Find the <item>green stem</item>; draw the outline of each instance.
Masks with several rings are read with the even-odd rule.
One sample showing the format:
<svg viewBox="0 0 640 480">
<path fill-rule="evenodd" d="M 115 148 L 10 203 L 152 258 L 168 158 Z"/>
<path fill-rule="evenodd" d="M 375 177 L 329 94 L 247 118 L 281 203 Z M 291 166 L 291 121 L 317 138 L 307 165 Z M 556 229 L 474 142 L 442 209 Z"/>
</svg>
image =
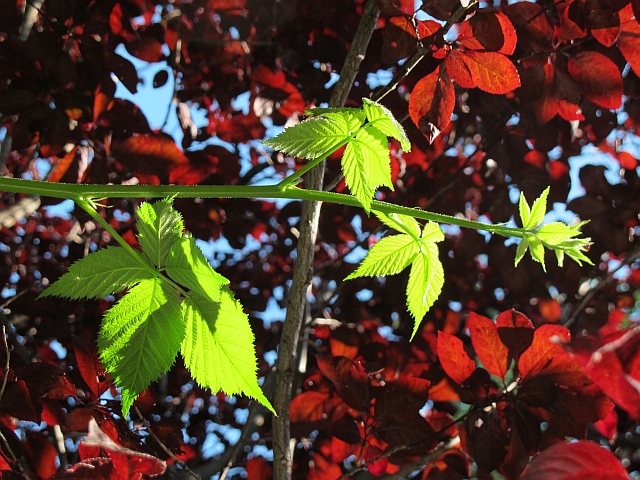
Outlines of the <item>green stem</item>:
<svg viewBox="0 0 640 480">
<path fill-rule="evenodd" d="M 113 239 L 119 244 L 134 258 L 136 262 L 144 266 L 144 268 L 153 274 L 154 276 L 170 283 L 172 287 L 180 291 L 183 296 L 187 297 L 188 293 L 184 289 L 167 277 L 163 275 L 139 252 L 129 245 L 105 219 L 98 213 L 94 207 L 91 195 L 73 195 L 75 196 L 63 197 L 71 199 L 83 209 L 110 234 Z M 0 181 L 4 179 L 0 178 Z"/>
<path fill-rule="evenodd" d="M 84 200 L 98 198 L 156 198 L 173 196 L 177 198 L 250 198 L 312 200 L 362 208 L 362 204 L 354 196 L 343 194 L 313 190 L 305 190 L 291 185 L 283 187 L 279 185 L 259 186 L 201 186 L 161 185 L 157 186 L 141 185 L 126 186 L 122 185 L 97 185 L 52 183 L 1 177 L 0 182 L 0 191 L 39 195 L 73 200 L 80 199 Z M 483 223 L 402 206 L 373 199 L 370 210 L 390 214 L 395 213 L 426 221 L 430 221 L 490 232 L 507 237 L 523 238 L 523 229 Z"/>
</svg>

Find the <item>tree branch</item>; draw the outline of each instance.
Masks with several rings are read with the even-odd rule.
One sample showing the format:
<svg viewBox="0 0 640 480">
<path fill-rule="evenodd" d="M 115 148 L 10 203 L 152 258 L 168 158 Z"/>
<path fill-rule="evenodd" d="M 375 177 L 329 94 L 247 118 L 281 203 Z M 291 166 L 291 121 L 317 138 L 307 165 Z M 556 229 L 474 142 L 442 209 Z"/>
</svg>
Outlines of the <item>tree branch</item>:
<svg viewBox="0 0 640 480">
<path fill-rule="evenodd" d="M 313 258 L 321 205 L 319 201 L 304 201 L 303 206 L 300 234 L 297 247 L 297 256 L 293 279 L 287 303 L 287 312 L 283 328 L 276 367 L 277 371 L 276 388 L 273 406 L 279 414 L 273 421 L 274 451 L 274 480 L 291 480 L 292 454 L 290 449 L 289 406 L 291 399 L 293 378 L 296 368 L 296 356 L 298 340 L 304 315 L 305 304 L 313 273 Z M 352 43 L 339 79 L 335 86 L 329 103 L 329 107 L 343 107 L 365 54 L 379 15 L 379 11 L 373 0 L 368 0 L 360 23 Z M 305 182 L 307 188 L 321 190 L 324 178 L 324 161 L 310 172 Z"/>
</svg>

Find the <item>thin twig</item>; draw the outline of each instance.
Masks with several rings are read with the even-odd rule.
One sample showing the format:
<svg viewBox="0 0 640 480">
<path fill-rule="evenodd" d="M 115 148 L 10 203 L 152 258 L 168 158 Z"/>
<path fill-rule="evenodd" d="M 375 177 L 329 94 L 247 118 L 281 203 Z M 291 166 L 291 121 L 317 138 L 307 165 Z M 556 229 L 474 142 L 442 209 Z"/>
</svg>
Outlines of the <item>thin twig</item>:
<svg viewBox="0 0 640 480">
<path fill-rule="evenodd" d="M 201 477 L 190 470 L 186 463 L 178 458 L 158 437 L 153 431 L 149 422 L 142 414 L 137 406 L 134 405 L 134 408 L 140 420 L 143 424 L 147 430 L 149 434 L 162 449 L 165 453 L 171 457 L 183 470 L 191 476 L 196 479 L 201 480 Z"/>
<path fill-rule="evenodd" d="M 562 323 L 563 326 L 567 328 L 571 327 L 577 320 L 580 315 L 587 307 L 595 295 L 604 287 L 613 281 L 615 274 L 622 268 L 631 264 L 640 258 L 640 247 L 638 247 L 625 258 L 618 267 L 608 273 L 605 278 L 590 290 L 574 308 L 570 310 L 570 315 Z"/>
<path fill-rule="evenodd" d="M 3 324 L 1 329 L 2 333 L 2 339 L 6 355 L 6 360 L 5 365 L 3 370 L 4 374 L 2 385 L 0 389 L 0 403 L 5 391 L 8 379 L 8 375 L 10 367 L 10 349 L 7 342 L 6 328 Z"/>
<path fill-rule="evenodd" d="M 6 302 L 1 305 L 0 304 L 0 309 L 6 308 L 9 305 L 14 301 L 19 298 L 26 293 L 32 290 L 31 288 L 26 288 L 19 292 L 15 295 L 7 300 Z"/>
</svg>

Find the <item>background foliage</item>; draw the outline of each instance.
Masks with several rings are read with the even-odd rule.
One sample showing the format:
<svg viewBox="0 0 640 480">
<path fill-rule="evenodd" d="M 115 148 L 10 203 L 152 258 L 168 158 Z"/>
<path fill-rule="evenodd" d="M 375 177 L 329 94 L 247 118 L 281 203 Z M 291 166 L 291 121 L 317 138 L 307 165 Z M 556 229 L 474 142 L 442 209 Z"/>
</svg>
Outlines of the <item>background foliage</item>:
<svg viewBox="0 0 640 480">
<path fill-rule="evenodd" d="M 507 478 L 518 478 L 532 454 L 544 450 L 523 477 L 538 478 L 551 461 L 582 473 L 606 471 L 610 476 L 638 471 L 640 400 L 636 329 L 639 274 L 635 247 L 640 209 L 636 130 L 639 124 L 640 2 L 628 0 L 482 3 L 464 10 L 459 1 L 377 1 L 381 15 L 347 105 L 357 107 L 395 75 L 400 84 L 380 101 L 402 122 L 412 146 L 410 154 L 392 139 L 391 170 L 394 189 L 381 188 L 381 200 L 494 223 L 518 221 L 518 193 L 533 201 L 550 185 L 548 222 L 570 210 L 589 222 L 582 230 L 595 242 L 587 254 L 594 266 L 566 260 L 563 269 L 548 257 L 546 274 L 527 254 L 515 269 L 516 243 L 475 231 L 449 228 L 438 246 L 447 281 L 411 344 L 413 321 L 404 305 L 408 270 L 394 277 L 345 279 L 384 232 L 377 218 L 352 207 L 324 204 L 291 412 L 295 478 L 334 480 L 342 475 L 401 477 L 419 469 L 418 479 L 485 477 L 496 468 Z M 193 2 L 48 0 L 44 2 L 0 1 L 0 58 L 1 166 L 4 175 L 57 182 L 234 185 L 273 183 L 304 162 L 266 149 L 259 141 L 298 121 L 306 108 L 326 104 L 365 6 L 359 1 L 198 0 Z M 161 473 L 167 460 L 171 474 L 182 475 L 175 458 L 206 478 L 233 464 L 226 478 L 270 479 L 270 416 L 246 398 L 214 394 L 198 387 L 180 361 L 135 403 L 130 423 L 121 418 L 117 393 L 97 360 L 95 342 L 103 313 L 120 295 L 97 300 L 34 299 L 74 262 L 111 241 L 83 211 L 48 208 L 53 200 L 6 193 L 1 197 L 0 282 L 3 286 L 0 319 L 9 337 L 0 404 L 3 478 L 128 478 Z M 294 260 L 301 203 L 269 200 L 176 199 L 186 227 L 199 241 L 249 315 L 267 398 Z M 106 200 L 103 215 L 136 248 L 134 224 L 139 199 Z M 152 118 L 126 98 L 140 90 L 163 89 L 173 90 L 171 102 Z M 336 154 L 328 160 L 327 186 L 347 192 Z M 614 455 L 591 454 L 594 443 L 562 444 L 565 435 L 608 444 Z"/>
</svg>

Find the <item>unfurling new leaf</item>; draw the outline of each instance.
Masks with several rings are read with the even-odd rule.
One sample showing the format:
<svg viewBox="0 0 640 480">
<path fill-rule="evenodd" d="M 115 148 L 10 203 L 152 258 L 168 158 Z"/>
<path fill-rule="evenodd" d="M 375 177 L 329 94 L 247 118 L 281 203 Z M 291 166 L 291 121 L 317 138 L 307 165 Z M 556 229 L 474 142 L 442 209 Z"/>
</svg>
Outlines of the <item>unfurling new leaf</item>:
<svg viewBox="0 0 640 480">
<path fill-rule="evenodd" d="M 591 260 L 584 254 L 591 243 L 590 238 L 576 238 L 580 233 L 579 228 L 588 222 L 581 222 L 572 226 L 559 222 L 554 222 L 540 226 L 546 212 L 548 194 L 551 189 L 547 188 L 530 208 L 522 192 L 519 201 L 519 212 L 525 231 L 516 252 L 515 265 L 517 266 L 528 250 L 535 261 L 539 262 L 546 271 L 544 259 L 544 247 L 553 250 L 556 254 L 558 265 L 562 267 L 565 253 L 581 266 L 583 261 L 592 265 Z"/>
<path fill-rule="evenodd" d="M 444 281 L 444 271 L 440 261 L 436 244 L 444 239 L 442 231 L 436 223 L 431 222 L 427 223 L 421 233 L 419 223 L 411 217 L 396 214 L 387 215 L 375 213 L 385 225 L 405 233 L 384 238 L 373 246 L 357 270 L 348 276 L 346 280 L 364 276 L 380 276 L 398 274 L 411 264 L 411 268 L 406 292 L 408 309 L 415 321 L 411 339 L 415 336 L 423 317 L 441 293 Z"/>
<path fill-rule="evenodd" d="M 100 298 L 129 288 L 128 292 L 105 314 L 98 340 L 100 355 L 104 365 L 122 391 L 122 408 L 125 416 L 138 394 L 170 368 L 180 350 L 193 376 L 201 386 L 230 394 L 243 393 L 273 409 L 259 387 L 256 374 L 257 360 L 253 343 L 254 338 L 242 307 L 227 287 L 228 281 L 213 270 L 193 239 L 182 235 L 183 225 L 180 215 L 172 206 L 170 199 L 151 204 L 143 203 L 139 208 L 137 225 L 142 253 L 111 247 L 93 253 L 70 267 L 68 271 L 42 295 L 58 295 L 74 299 L 85 298 Z"/>
</svg>

